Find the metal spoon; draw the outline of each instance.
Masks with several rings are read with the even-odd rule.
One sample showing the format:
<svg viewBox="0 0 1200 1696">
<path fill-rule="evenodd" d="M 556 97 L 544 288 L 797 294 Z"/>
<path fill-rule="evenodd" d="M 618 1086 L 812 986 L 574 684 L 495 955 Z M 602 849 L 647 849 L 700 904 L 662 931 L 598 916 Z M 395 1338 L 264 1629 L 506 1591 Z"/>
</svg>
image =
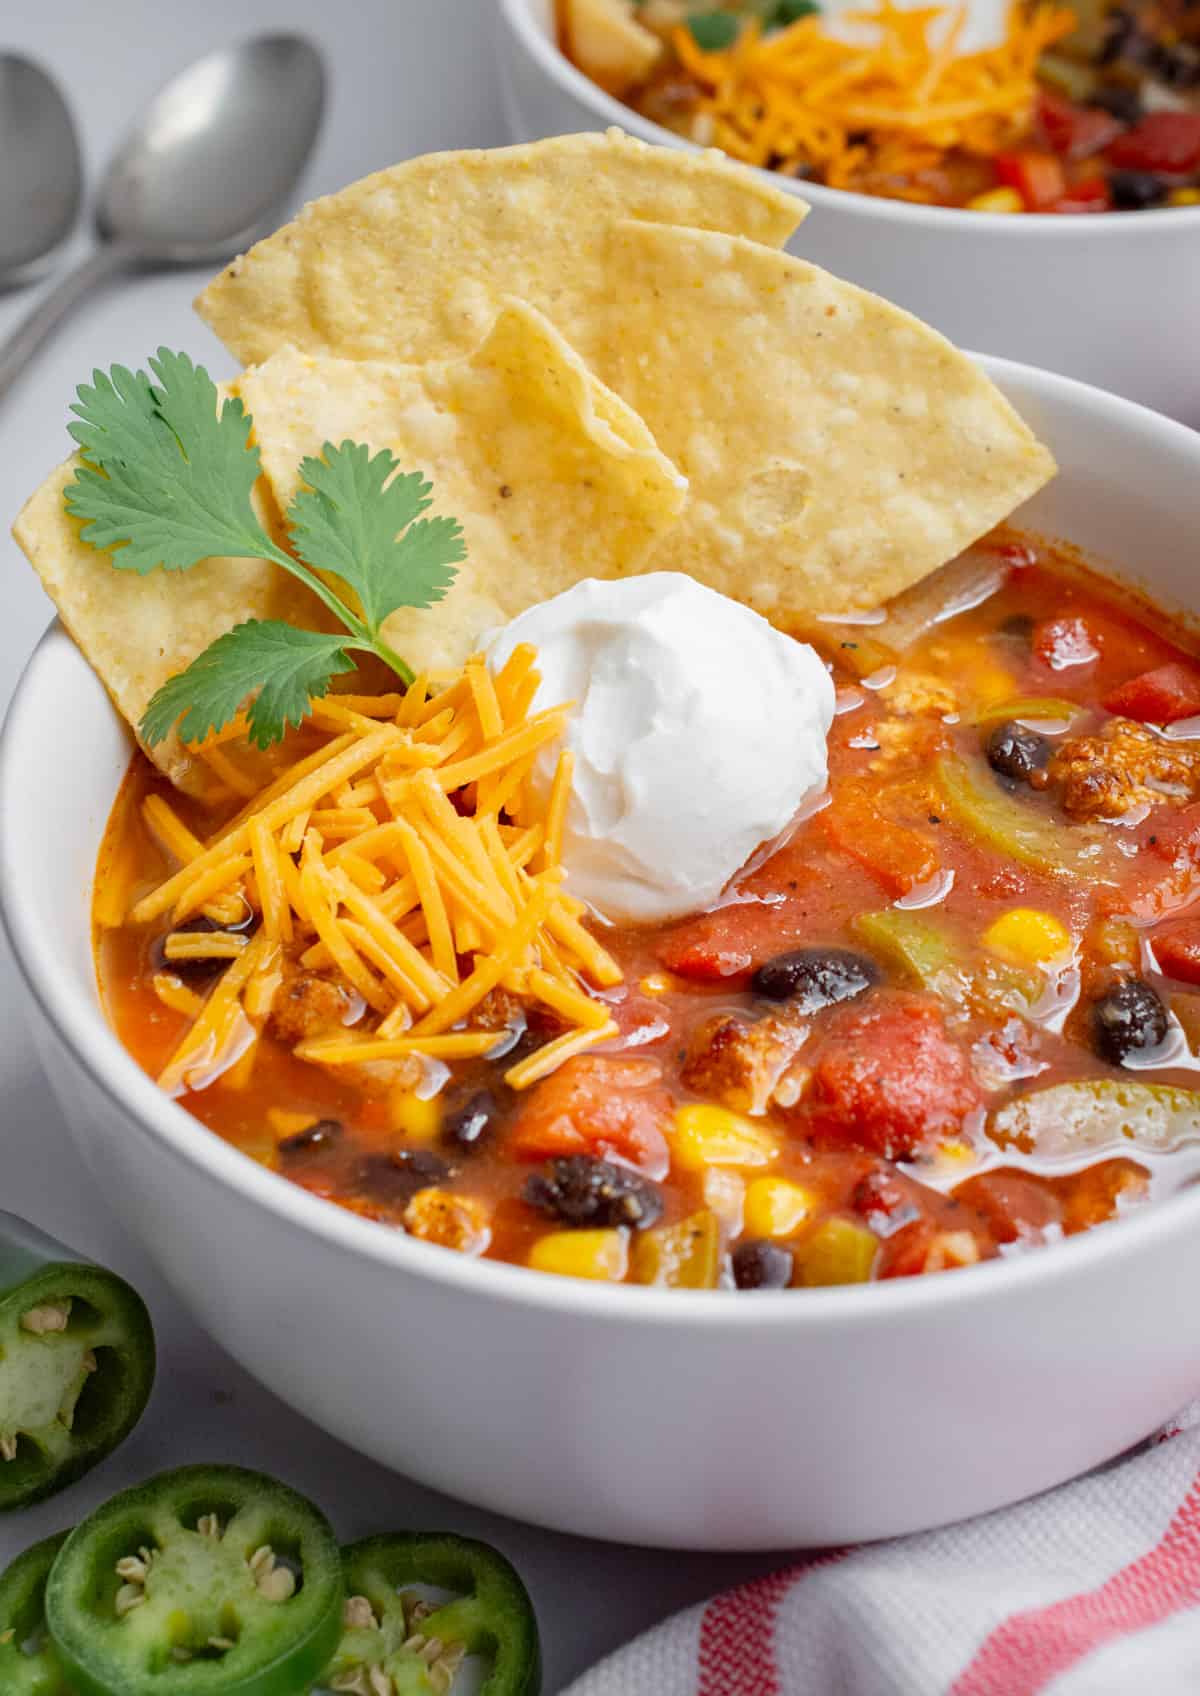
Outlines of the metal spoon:
<svg viewBox="0 0 1200 1696">
<path fill-rule="evenodd" d="M 37 64 L 16 54 L 0 53 L 0 289 L 30 281 L 74 227 L 81 206 L 83 177 L 80 149 L 75 125 L 58 86 Z"/>
<path fill-rule="evenodd" d="M 154 100 L 116 154 L 101 187 L 96 214 L 97 247 L 40 301 L 0 350 L 0 398 L 5 394 L 49 333 L 92 288 L 124 270 L 218 263 L 249 245 L 273 223 L 308 158 L 320 127 L 326 81 L 320 54 L 303 36 L 268 34 L 199 60 L 169 83 Z"/>
</svg>

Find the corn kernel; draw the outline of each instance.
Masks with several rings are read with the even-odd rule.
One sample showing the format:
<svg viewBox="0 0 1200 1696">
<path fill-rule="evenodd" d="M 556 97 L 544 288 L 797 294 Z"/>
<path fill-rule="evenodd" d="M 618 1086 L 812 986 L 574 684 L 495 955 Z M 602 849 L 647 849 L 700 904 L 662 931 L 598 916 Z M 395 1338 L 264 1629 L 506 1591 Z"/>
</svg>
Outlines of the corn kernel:
<svg viewBox="0 0 1200 1696">
<path fill-rule="evenodd" d="M 640 979 L 639 987 L 642 992 L 648 996 L 658 997 L 668 993 L 672 986 L 672 979 L 669 973 L 662 972 L 654 972 Z"/>
<path fill-rule="evenodd" d="M 1064 925 L 1051 914 L 1034 909 L 1018 908 L 1005 913 L 990 926 L 983 936 L 983 943 L 990 951 L 1016 964 L 1046 968 L 1062 964 L 1069 960 L 1073 948 L 1071 936 Z"/>
<path fill-rule="evenodd" d="M 534 1242 L 528 1258 L 528 1265 L 535 1269 L 565 1276 L 602 1281 L 623 1282 L 628 1270 L 628 1240 L 623 1230 L 571 1230 L 549 1233 Z"/>
<path fill-rule="evenodd" d="M 786 1179 L 774 1177 L 763 1177 L 753 1181 L 747 1189 L 744 1213 L 745 1230 L 752 1236 L 762 1238 L 785 1238 L 793 1234 L 814 1209 L 815 1199 L 807 1189 Z"/>
<path fill-rule="evenodd" d="M 762 1167 L 770 1165 L 779 1153 L 775 1138 L 765 1129 L 731 1110 L 710 1104 L 690 1104 L 678 1110 L 675 1116 L 675 1133 L 672 1144 L 674 1157 L 685 1168 L 700 1170 L 710 1166 L 745 1167 Z"/>
<path fill-rule="evenodd" d="M 975 196 L 965 203 L 967 209 L 985 212 L 1006 213 L 1021 213 L 1024 209 L 1024 202 L 1016 189 L 1008 186 L 997 188 Z"/>
<path fill-rule="evenodd" d="M 1172 190 L 1167 197 L 1167 204 L 1174 207 L 1185 206 L 1192 206 L 1200 204 L 1200 188 L 1192 187 L 1182 187 Z"/>
<path fill-rule="evenodd" d="M 441 1129 L 442 1107 L 439 1097 L 421 1098 L 408 1089 L 393 1091 L 389 1099 L 389 1117 L 392 1130 L 404 1135 L 409 1141 L 420 1144 L 430 1144 L 436 1140 Z"/>
<path fill-rule="evenodd" d="M 806 1286 L 842 1285 L 870 1281 L 878 1251 L 878 1240 L 871 1231 L 846 1219 L 835 1217 L 826 1220 L 809 1235 L 794 1254 L 799 1283 Z"/>
</svg>

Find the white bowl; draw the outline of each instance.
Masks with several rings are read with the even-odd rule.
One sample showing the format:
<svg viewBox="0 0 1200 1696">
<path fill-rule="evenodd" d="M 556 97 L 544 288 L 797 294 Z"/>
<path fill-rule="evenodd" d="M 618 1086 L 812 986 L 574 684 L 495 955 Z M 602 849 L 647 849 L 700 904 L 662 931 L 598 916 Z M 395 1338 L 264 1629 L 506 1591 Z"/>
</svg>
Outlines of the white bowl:
<svg viewBox="0 0 1200 1696">
<path fill-rule="evenodd" d="M 825 1545 L 901 1533 L 997 1507 L 1097 1464 L 1144 1436 L 1195 1393 L 1200 1352 L 1200 1188 L 1059 1246 L 969 1270 L 866 1287 L 756 1297 L 598 1286 L 462 1257 L 337 1209 L 248 1160 L 165 1097 L 120 1046 L 98 1008 L 88 922 L 96 849 L 131 750 L 126 732 L 72 641 L 54 626 L 35 653 L 14 698 L 0 749 L 0 909 L 30 994 L 35 1038 L 81 1154 L 122 1220 L 198 1318 L 247 1369 L 321 1425 L 394 1469 L 484 1506 L 567 1531 L 652 1545 L 720 1549 Z M 1061 378 L 990 360 L 987 368 L 1059 456 L 1062 475 L 1022 513 L 1022 522 L 1119 562 L 1166 603 L 1200 607 L 1191 563 L 1200 526 L 1200 436 L 1138 407 Z"/>
<path fill-rule="evenodd" d="M 810 202 L 813 210 L 791 242 L 792 251 L 915 312 L 959 344 L 1085 379 L 1200 427 L 1200 364 L 1194 355 L 1200 332 L 1200 207 L 1130 213 L 1016 216 L 924 207 L 839 191 L 761 171 L 762 177 Z M 511 136 L 518 141 L 615 125 L 648 141 L 686 148 L 692 145 L 604 93 L 565 58 L 554 43 L 554 0 L 499 0 L 499 47 Z"/>
</svg>

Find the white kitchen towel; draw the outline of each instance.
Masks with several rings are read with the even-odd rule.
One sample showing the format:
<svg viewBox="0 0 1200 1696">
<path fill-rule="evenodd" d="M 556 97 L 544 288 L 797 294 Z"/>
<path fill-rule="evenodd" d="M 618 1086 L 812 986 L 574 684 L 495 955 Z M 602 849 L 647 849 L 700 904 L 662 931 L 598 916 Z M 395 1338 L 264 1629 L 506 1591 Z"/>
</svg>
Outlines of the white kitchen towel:
<svg viewBox="0 0 1200 1696">
<path fill-rule="evenodd" d="M 1156 1439 L 1123 1461 L 1009 1509 L 946 1528 L 880 1544 L 806 1557 L 777 1573 L 681 1613 L 623 1648 L 572 1684 L 565 1696 L 1043 1696 L 1200 1696 L 1200 1408 L 1194 1406 Z"/>
</svg>

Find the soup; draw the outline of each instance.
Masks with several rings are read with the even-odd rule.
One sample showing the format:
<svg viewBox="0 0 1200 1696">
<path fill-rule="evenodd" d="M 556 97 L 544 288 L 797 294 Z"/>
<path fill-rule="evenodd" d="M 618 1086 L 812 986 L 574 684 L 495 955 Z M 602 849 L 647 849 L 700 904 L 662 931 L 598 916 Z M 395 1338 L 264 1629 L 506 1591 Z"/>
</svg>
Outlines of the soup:
<svg viewBox="0 0 1200 1696">
<path fill-rule="evenodd" d="M 582 911 L 552 946 L 563 976 L 520 995 L 498 980 L 437 1034 L 371 1005 L 371 989 L 396 970 L 368 924 L 415 862 L 401 853 L 386 782 L 371 789 L 372 766 L 320 794 L 279 840 L 301 881 L 309 852 L 341 875 L 363 988 L 339 970 L 288 871 L 290 924 L 227 1041 L 175 1064 L 204 1008 L 265 933 L 263 862 L 243 854 L 234 895 L 211 878 L 180 898 L 181 876 L 254 809 L 336 744 L 395 723 L 430 747 L 465 686 L 449 678 L 374 700 L 347 697 L 266 757 L 224 740 L 208 752 L 228 791 L 214 806 L 187 799 L 138 754 L 112 816 L 96 874 L 96 954 L 103 1004 L 125 1047 L 213 1132 L 292 1182 L 360 1215 L 462 1252 L 594 1279 L 694 1288 L 783 1289 L 924 1274 L 1020 1252 L 1112 1219 L 1191 1179 L 1200 1117 L 1192 1043 L 1200 1042 L 1200 922 L 1182 915 L 1200 889 L 1200 670 L 1152 618 L 1053 546 L 1001 531 L 894 604 L 883 622 L 824 624 L 810 632 L 838 687 L 826 790 L 778 843 L 752 860 L 711 910 L 663 925 L 599 926 Z M 489 815 L 514 883 L 552 859 L 516 797 Z M 445 794 L 457 817 L 484 816 L 477 760 Z M 475 977 L 463 949 L 468 899 L 448 913 L 462 994 Z M 399 928 L 426 947 L 430 929 L 415 907 Z M 568 987 L 601 1008 L 586 1026 Z"/>
</svg>

